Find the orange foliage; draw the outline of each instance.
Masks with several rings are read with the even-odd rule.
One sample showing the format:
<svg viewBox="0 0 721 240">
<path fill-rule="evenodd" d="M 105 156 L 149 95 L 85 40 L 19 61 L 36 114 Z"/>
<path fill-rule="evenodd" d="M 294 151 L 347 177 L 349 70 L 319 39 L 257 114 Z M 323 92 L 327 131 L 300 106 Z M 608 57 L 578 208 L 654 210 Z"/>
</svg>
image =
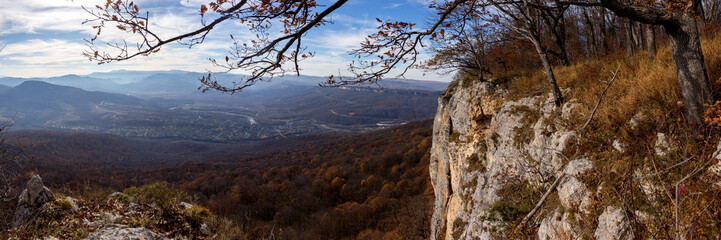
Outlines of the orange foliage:
<svg viewBox="0 0 721 240">
<path fill-rule="evenodd" d="M 709 124 L 717 126 L 721 126 L 721 101 L 716 101 L 715 103 L 711 105 L 707 105 L 708 108 L 704 115 L 704 121 L 705 121 Z"/>
</svg>

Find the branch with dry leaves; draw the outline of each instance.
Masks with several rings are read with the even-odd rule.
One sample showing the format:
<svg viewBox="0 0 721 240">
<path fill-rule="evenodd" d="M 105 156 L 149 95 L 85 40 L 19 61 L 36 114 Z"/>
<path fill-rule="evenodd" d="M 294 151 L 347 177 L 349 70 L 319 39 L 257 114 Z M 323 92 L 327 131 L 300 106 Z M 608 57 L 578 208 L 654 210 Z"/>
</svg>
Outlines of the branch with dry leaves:
<svg viewBox="0 0 721 240">
<path fill-rule="evenodd" d="M 336 86 L 360 84 L 374 84 L 400 65 L 406 65 L 397 76 L 401 77 L 419 61 L 420 48 L 425 46 L 423 42 L 426 38 L 431 39 L 444 35 L 445 31 L 442 26 L 455 10 L 462 9 L 468 9 L 464 11 L 472 11 L 476 6 L 477 0 L 456 0 L 449 3 L 430 5 L 438 11 L 438 17 L 427 30 L 413 30 L 416 24 L 405 22 L 376 20 L 380 23 L 378 32 L 370 35 L 362 42 L 360 48 L 350 52 L 357 58 L 349 66 L 349 71 L 353 73 L 351 77 L 340 77 L 336 78 L 332 76 L 321 85 L 328 86 Z"/>
<path fill-rule="evenodd" d="M 211 89 L 229 93 L 241 92 L 244 88 L 254 84 L 288 72 L 283 66 L 292 62 L 294 72 L 300 73 L 298 62 L 313 55 L 312 53 L 305 53 L 306 48 L 301 45 L 302 37 L 311 29 L 328 23 L 326 17 L 347 2 L 347 0 L 339 0 L 324 9 L 314 0 L 280 0 L 268 1 L 228 0 L 215 0 L 206 5 L 201 5 L 199 11 L 201 18 L 201 27 L 186 33 L 166 38 L 152 28 L 149 11 L 144 12 L 136 3 L 125 0 L 109 0 L 103 5 L 97 5 L 93 8 L 83 8 L 95 18 L 84 21 L 98 31 L 95 36 L 87 41 L 88 50 L 83 55 L 100 64 L 131 59 L 140 56 L 148 56 L 159 51 L 162 47 L 171 43 L 181 43 L 190 47 L 203 43 L 208 34 L 225 21 L 234 20 L 247 27 L 258 38 L 251 41 L 241 41 L 230 35 L 232 45 L 229 55 L 222 60 L 210 59 L 211 63 L 227 71 L 238 70 L 249 71 L 250 75 L 234 82 L 229 86 L 218 83 L 211 73 L 201 79 L 203 91 Z M 106 44 L 113 53 L 102 50 L 97 46 L 103 31 L 107 27 L 115 28 L 141 40 L 130 44 L 125 39 L 120 42 Z M 281 25 L 280 33 L 271 33 L 271 27 Z M 316 11 L 319 7 L 323 11 Z"/>
</svg>

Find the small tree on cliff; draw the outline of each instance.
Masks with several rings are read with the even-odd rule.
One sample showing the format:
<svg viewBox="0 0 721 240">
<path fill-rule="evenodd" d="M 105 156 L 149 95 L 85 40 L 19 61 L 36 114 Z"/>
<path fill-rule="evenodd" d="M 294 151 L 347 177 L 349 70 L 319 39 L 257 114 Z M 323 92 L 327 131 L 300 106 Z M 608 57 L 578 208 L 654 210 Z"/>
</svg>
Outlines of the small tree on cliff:
<svg viewBox="0 0 721 240">
<path fill-rule="evenodd" d="M 549 64 L 542 60 L 547 48 L 539 47 L 540 29 L 542 21 L 552 25 L 563 17 L 563 10 L 570 4 L 586 7 L 601 6 L 610 10 L 619 16 L 647 24 L 663 26 L 670 37 L 671 47 L 684 102 L 690 122 L 701 122 L 705 105 L 712 103 L 711 89 L 701 49 L 697 20 L 699 13 L 703 13 L 701 0 L 678 0 L 674 1 L 584 0 L 567 1 L 553 0 L 529 0 L 517 1 L 495 0 L 446 0 L 430 2 L 430 7 L 437 11 L 437 16 L 425 30 L 418 30 L 415 23 L 387 21 L 381 22 L 377 33 L 369 35 L 353 53 L 359 58 L 348 67 L 353 74 L 350 78 L 331 77 L 323 84 L 330 86 L 353 84 L 375 83 L 396 68 L 403 68 L 402 75 L 419 61 L 420 47 L 427 41 L 444 34 L 443 27 L 453 20 L 452 16 L 462 16 L 461 23 L 478 17 L 477 13 L 488 7 L 496 7 L 499 11 L 498 18 L 486 19 L 493 21 L 506 19 L 516 31 L 534 44 L 543 64 L 555 97 L 560 101 L 561 97 Z M 159 51 L 162 46 L 174 42 L 182 42 L 191 46 L 202 43 L 206 35 L 224 21 L 234 20 L 246 26 L 258 36 L 249 43 L 230 37 L 232 43 L 231 54 L 220 60 L 211 60 L 212 64 L 222 67 L 229 71 L 239 69 L 250 71 L 249 76 L 227 85 L 214 81 L 211 74 L 202 78 L 203 90 L 213 89 L 224 92 L 234 93 L 272 76 L 292 71 L 299 74 L 298 62 L 313 55 L 301 42 L 306 33 L 327 23 L 326 17 L 345 4 L 348 0 L 339 0 L 326 7 L 313 0 L 269 0 L 265 1 L 239 0 L 211 0 L 199 8 L 203 26 L 192 31 L 168 38 L 162 38 L 149 28 L 147 12 L 142 12 L 139 6 L 127 0 L 108 0 L 105 4 L 86 9 L 94 18 L 87 21 L 93 23 L 98 34 L 90 41 L 90 49 L 84 53 L 89 59 L 104 63 L 124 60 L 139 56 L 147 56 Z M 110 45 L 117 51 L 112 54 L 102 51 L 93 44 L 105 27 L 117 28 L 137 37 L 136 48 L 130 49 L 125 41 Z M 268 34 L 274 24 L 282 26 L 280 33 L 273 35 Z"/>
</svg>

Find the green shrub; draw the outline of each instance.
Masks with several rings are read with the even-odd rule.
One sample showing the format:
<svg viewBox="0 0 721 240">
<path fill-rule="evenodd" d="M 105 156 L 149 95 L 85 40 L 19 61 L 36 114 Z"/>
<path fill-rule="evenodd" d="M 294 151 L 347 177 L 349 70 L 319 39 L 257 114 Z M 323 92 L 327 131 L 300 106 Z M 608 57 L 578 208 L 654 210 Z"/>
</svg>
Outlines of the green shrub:
<svg viewBox="0 0 721 240">
<path fill-rule="evenodd" d="M 249 239 L 247 232 L 243 226 L 235 223 L 229 219 L 213 216 L 208 219 L 207 224 L 210 231 L 213 236 L 213 239 L 230 240 L 242 240 Z"/>
<path fill-rule="evenodd" d="M 213 215 L 209 209 L 196 205 L 193 205 L 192 207 L 184 209 L 181 211 L 182 213 L 190 224 L 192 228 L 198 228 L 205 222 L 213 216 Z"/>
<path fill-rule="evenodd" d="M 162 212 L 164 214 L 175 212 L 175 206 L 182 201 L 188 201 L 189 197 L 186 193 L 178 188 L 172 186 L 166 182 L 159 182 L 156 183 L 139 187 L 132 187 L 125 190 L 125 193 L 134 199 L 139 203 L 157 206 Z"/>
<path fill-rule="evenodd" d="M 120 202 L 124 204 L 127 204 L 133 201 L 133 200 L 129 195 L 122 193 L 120 194 L 115 196 L 115 199 Z"/>
<path fill-rule="evenodd" d="M 66 198 L 59 198 L 56 203 L 61 211 L 68 211 L 74 208 L 72 204 L 71 201 Z"/>
<path fill-rule="evenodd" d="M 459 218 L 456 218 L 453 224 L 453 231 L 452 236 L 453 234 L 453 239 L 460 239 L 460 237 L 464 230 L 467 224 L 468 223 Z"/>
<path fill-rule="evenodd" d="M 454 132 L 449 135 L 449 141 L 454 142 L 456 141 L 460 138 L 460 134 L 456 132 Z"/>
</svg>

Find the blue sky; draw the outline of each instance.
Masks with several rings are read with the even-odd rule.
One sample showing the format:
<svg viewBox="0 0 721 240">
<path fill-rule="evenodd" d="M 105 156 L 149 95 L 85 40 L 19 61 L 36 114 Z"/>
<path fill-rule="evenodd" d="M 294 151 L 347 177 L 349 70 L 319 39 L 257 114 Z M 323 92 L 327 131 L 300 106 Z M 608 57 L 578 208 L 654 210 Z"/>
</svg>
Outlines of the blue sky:
<svg viewBox="0 0 721 240">
<path fill-rule="evenodd" d="M 84 74 L 122 69 L 131 70 L 173 70 L 200 71 L 215 70 L 207 59 L 212 58 L 222 59 L 226 55 L 230 41 L 228 35 L 247 36 L 247 31 L 237 23 L 231 22 L 225 23 L 209 35 L 204 44 L 195 46 L 191 49 L 179 44 L 173 44 L 162 49 L 159 53 L 126 61 L 100 65 L 89 61 L 81 55 L 86 48 L 84 39 L 92 37 L 93 30 L 90 25 L 82 25 L 83 20 L 91 17 L 80 6 L 104 5 L 105 0 L 0 0 L 0 2 L 7 1 L 0 10 L 0 44 L 7 45 L 0 55 L 0 76 L 31 77 L 43 77 L 70 74 Z M 422 27 L 435 15 L 427 6 L 427 0 L 351 0 L 331 16 L 334 24 L 315 29 L 304 38 L 309 51 L 314 51 L 317 56 L 301 63 L 302 75 L 323 76 L 344 73 L 351 59 L 347 52 L 356 46 L 368 34 L 373 32 L 377 25 L 376 18 L 418 22 Z M 200 26 L 199 6 L 210 0 L 135 0 L 136 4 L 152 13 L 150 22 L 162 36 L 171 36 Z M 406 78 L 447 81 L 451 76 L 441 76 L 415 69 L 406 74 Z M 111 30 L 101 34 L 102 39 L 111 40 L 118 40 L 128 36 Z M 320 3 L 331 4 L 330 0 L 319 0 Z"/>
</svg>

